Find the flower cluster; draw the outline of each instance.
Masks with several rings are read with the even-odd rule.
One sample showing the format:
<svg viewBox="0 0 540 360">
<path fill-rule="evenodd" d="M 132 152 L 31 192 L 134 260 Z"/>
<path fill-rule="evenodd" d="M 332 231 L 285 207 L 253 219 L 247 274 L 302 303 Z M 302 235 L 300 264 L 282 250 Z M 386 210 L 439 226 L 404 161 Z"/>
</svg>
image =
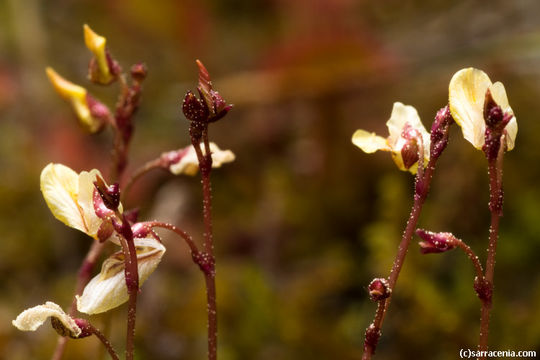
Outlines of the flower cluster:
<svg viewBox="0 0 540 360">
<path fill-rule="evenodd" d="M 120 187 L 118 183 L 108 185 L 100 171 L 95 169 L 78 173 L 65 165 L 50 163 L 41 171 L 40 188 L 46 203 L 53 215 L 64 224 L 88 235 L 98 245 L 108 241 L 117 248 L 103 261 L 100 272 L 86 283 L 80 294 L 75 295 L 77 311 L 90 315 L 106 312 L 119 306 L 136 297 L 139 289 L 157 267 L 166 251 L 165 247 L 157 233 L 151 229 L 154 223 L 179 232 L 182 237 L 186 234 L 172 225 L 158 222 L 138 222 L 136 212 L 125 211 L 120 199 Z M 109 124 L 115 133 L 114 161 L 116 166 L 115 178 L 120 178 L 127 162 L 126 153 L 133 129 L 132 117 L 138 106 L 141 81 L 146 77 L 146 67 L 140 63 L 131 67 L 132 86 L 126 83 L 121 67 L 110 54 L 106 46 L 106 40 L 84 24 L 84 41 L 94 57 L 90 60 L 88 77 L 92 82 L 104 85 L 110 84 L 121 78 L 122 92 L 113 116 L 108 107 L 89 94 L 86 89 L 63 78 L 51 68 L 46 69 L 47 76 L 58 93 L 69 101 L 82 127 L 90 133 L 96 133 Z M 184 103 L 184 111 L 191 115 L 195 106 L 205 117 L 187 118 L 194 123 L 204 123 L 204 143 L 197 143 L 181 149 L 163 153 L 155 163 L 175 175 L 195 175 L 201 166 L 201 154 L 214 169 L 235 160 L 235 154 L 229 150 L 222 150 L 214 143 L 208 141 L 207 124 L 224 117 L 231 108 L 213 88 L 208 73 L 199 60 L 199 92 L 201 99 L 192 99 L 189 95 Z M 50 317 L 53 328 L 63 337 L 80 338 L 99 333 L 88 321 L 73 316 L 75 309 L 67 313 L 53 301 L 24 310 L 12 323 L 21 331 L 34 331 Z M 189 237 L 185 236 L 194 256 L 208 256 L 200 252 Z M 128 316 L 128 328 L 133 329 L 135 316 L 131 307 Z M 132 358 L 133 348 L 126 351 Z"/>
</svg>

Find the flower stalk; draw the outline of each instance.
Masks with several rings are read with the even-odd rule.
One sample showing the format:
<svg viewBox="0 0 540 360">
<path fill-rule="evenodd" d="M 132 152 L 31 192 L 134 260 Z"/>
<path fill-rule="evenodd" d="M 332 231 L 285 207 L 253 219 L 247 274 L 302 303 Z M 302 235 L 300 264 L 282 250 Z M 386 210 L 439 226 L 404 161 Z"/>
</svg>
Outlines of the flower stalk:
<svg viewBox="0 0 540 360">
<path fill-rule="evenodd" d="M 505 135 L 502 135 L 499 144 L 496 158 L 491 158 L 487 155 L 488 161 L 488 169 L 490 193 L 489 209 L 491 213 L 491 221 L 489 233 L 489 242 L 487 252 L 487 256 L 484 279 L 484 286 L 477 292 L 482 303 L 480 329 L 478 350 L 483 351 L 488 351 L 488 345 L 490 314 L 492 306 L 492 298 L 494 279 L 494 273 L 496 252 L 499 230 L 500 219 L 502 215 L 502 209 L 504 197 L 502 186 L 502 171 L 504 152 Z"/>
<path fill-rule="evenodd" d="M 418 153 L 418 170 L 415 180 L 415 189 L 413 206 L 396 255 L 388 280 L 388 296 L 378 301 L 378 304 L 373 321 L 366 330 L 365 334 L 363 360 L 371 359 L 376 350 L 381 333 L 382 326 L 391 301 L 392 296 L 412 238 L 424 203 L 427 197 L 436 163 L 446 146 L 448 141 L 449 131 L 450 126 L 454 122 L 447 106 L 438 111 L 431 129 L 430 141 L 430 158 L 424 171 L 423 169 L 423 157 L 424 151 L 422 138 L 417 135 Z"/>
</svg>

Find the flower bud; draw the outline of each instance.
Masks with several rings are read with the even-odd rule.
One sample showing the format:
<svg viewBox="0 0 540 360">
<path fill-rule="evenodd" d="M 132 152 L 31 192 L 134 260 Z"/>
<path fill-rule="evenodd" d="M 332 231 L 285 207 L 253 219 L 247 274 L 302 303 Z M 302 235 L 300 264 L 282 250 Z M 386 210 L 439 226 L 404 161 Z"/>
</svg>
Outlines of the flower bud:
<svg viewBox="0 0 540 360">
<path fill-rule="evenodd" d="M 430 157 L 434 158 L 438 158 L 446 147 L 448 142 L 449 130 L 450 126 L 455 122 L 451 114 L 448 106 L 445 106 L 438 111 L 433 122 L 430 135 L 431 141 L 430 153 Z"/>
<path fill-rule="evenodd" d="M 109 84 L 117 79 L 118 70 L 118 65 L 110 56 L 106 48 L 106 38 L 95 33 L 86 23 L 83 27 L 84 29 L 84 36 L 86 47 L 93 53 L 94 57 L 91 61 L 89 67 L 89 79 L 94 82 L 105 85 Z"/>
<path fill-rule="evenodd" d="M 205 103 L 201 100 L 196 97 L 191 91 L 188 91 L 185 96 L 182 104 L 182 108 L 183 112 L 187 119 L 191 121 L 202 123 L 206 122 L 208 120 L 209 110 Z"/>
<path fill-rule="evenodd" d="M 199 69 L 199 84 L 197 88 L 201 98 L 204 102 L 209 110 L 208 121 L 210 122 L 214 122 L 224 117 L 231 109 L 232 105 L 227 104 L 220 94 L 217 91 L 213 90 L 213 86 L 207 69 L 200 60 L 196 60 L 196 63 Z"/>
<path fill-rule="evenodd" d="M 120 195 L 119 184 L 117 183 L 107 186 L 104 181 L 102 177 L 97 176 L 94 184 L 102 200 L 105 207 L 113 211 L 117 210 L 120 203 Z M 96 203 L 95 198 L 94 199 L 94 203 Z M 97 215 L 97 209 L 96 212 Z"/>
<path fill-rule="evenodd" d="M 371 281 L 368 287 L 369 293 L 370 298 L 374 301 L 380 301 L 385 299 L 390 296 L 392 291 L 387 280 L 383 278 L 376 278 Z"/>
<path fill-rule="evenodd" d="M 147 68 L 145 64 L 143 63 L 137 63 L 132 66 L 130 71 L 131 73 L 132 78 L 136 81 L 140 83 L 141 82 L 146 78 L 147 74 Z"/>
<path fill-rule="evenodd" d="M 421 249 L 420 249 L 423 254 L 436 253 L 440 253 L 448 251 L 453 249 L 457 246 L 456 239 L 451 233 L 446 232 L 442 232 L 436 233 L 428 231 L 421 229 L 417 229 L 416 233 L 423 241 L 419 242 Z"/>
<path fill-rule="evenodd" d="M 68 81 L 55 72 L 52 68 L 48 67 L 46 71 L 50 81 L 53 85 L 56 91 L 64 98 L 70 101 L 82 127 L 91 133 L 95 133 L 99 131 L 103 128 L 104 122 L 102 118 L 93 116 L 92 111 L 88 102 L 89 97 L 86 89 Z M 98 110 L 94 108 L 94 112 Z M 95 105 L 91 100 L 90 102 Z"/>
</svg>

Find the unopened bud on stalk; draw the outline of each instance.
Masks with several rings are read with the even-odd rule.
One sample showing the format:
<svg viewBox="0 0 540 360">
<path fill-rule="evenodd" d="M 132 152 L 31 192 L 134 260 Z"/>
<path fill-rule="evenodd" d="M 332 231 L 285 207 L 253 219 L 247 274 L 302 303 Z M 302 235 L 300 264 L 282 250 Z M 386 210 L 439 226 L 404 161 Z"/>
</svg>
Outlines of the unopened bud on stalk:
<svg viewBox="0 0 540 360">
<path fill-rule="evenodd" d="M 184 114 L 188 120 L 195 122 L 203 123 L 208 120 L 209 110 L 205 102 L 198 98 L 190 91 L 188 91 L 185 96 L 182 105 L 182 109 Z"/>
<path fill-rule="evenodd" d="M 120 71 L 119 66 L 109 54 L 106 47 L 106 38 L 95 33 L 86 23 L 83 27 L 84 29 L 84 36 L 86 47 L 92 52 L 94 56 L 91 60 L 89 66 L 89 79 L 93 82 L 104 85 L 109 84 L 117 79 L 117 76 Z"/>
<path fill-rule="evenodd" d="M 132 66 L 130 70 L 132 78 L 136 81 L 140 83 L 141 82 L 146 78 L 147 74 L 147 68 L 145 64 L 143 63 L 137 63 Z"/>
<path fill-rule="evenodd" d="M 371 281 L 368 287 L 369 293 L 370 298 L 374 301 L 380 301 L 387 298 L 391 295 L 391 290 L 389 284 L 387 280 L 383 278 L 376 278 Z"/>
<path fill-rule="evenodd" d="M 457 240 L 451 233 L 445 232 L 441 232 L 437 233 L 428 231 L 421 229 L 417 229 L 416 233 L 423 241 L 419 242 L 421 249 L 420 249 L 423 254 L 436 253 L 440 253 L 448 251 L 454 249 L 457 245 Z"/>
<path fill-rule="evenodd" d="M 115 183 L 111 185 L 107 185 L 101 176 L 97 176 L 94 184 L 105 206 L 109 209 L 113 211 L 117 210 L 120 203 L 120 195 L 119 184 Z"/>
<path fill-rule="evenodd" d="M 69 81 L 62 77 L 55 71 L 51 68 L 47 66 L 46 70 L 47 76 L 57 92 L 59 94 L 64 98 L 69 100 L 77 116 L 82 127 L 90 133 L 95 133 L 101 130 L 105 124 L 105 120 L 108 110 L 105 106 L 89 95 L 86 89 Z"/>
</svg>

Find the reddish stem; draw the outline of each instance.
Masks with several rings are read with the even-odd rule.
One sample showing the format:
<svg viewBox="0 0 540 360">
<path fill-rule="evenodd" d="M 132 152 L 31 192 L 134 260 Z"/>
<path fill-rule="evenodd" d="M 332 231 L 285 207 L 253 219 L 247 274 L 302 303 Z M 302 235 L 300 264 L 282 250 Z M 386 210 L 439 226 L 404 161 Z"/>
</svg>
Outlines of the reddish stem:
<svg viewBox="0 0 540 360">
<path fill-rule="evenodd" d="M 85 321 L 85 327 L 84 325 L 85 331 L 86 331 L 96 336 L 102 343 L 109 353 L 112 359 L 115 360 L 119 360 L 119 359 L 118 355 L 110 342 L 103 333 L 102 333 L 96 328 L 92 325 L 89 322 Z"/>
<path fill-rule="evenodd" d="M 124 200 L 131 189 L 131 188 L 136 181 L 144 175 L 154 169 L 161 168 L 162 160 L 158 158 L 144 164 L 144 165 L 136 170 L 135 171 L 128 180 L 122 192 L 122 200 Z"/>
<path fill-rule="evenodd" d="M 381 330 L 385 315 L 388 310 L 395 285 L 397 281 L 407 253 L 409 245 L 415 230 L 423 205 L 428 193 L 437 158 L 431 157 L 427 167 L 423 173 L 423 177 L 420 177 L 421 172 L 418 172 L 416 180 L 414 202 L 398 251 L 389 277 L 389 282 L 390 296 L 383 300 L 379 301 L 373 322 L 366 331 L 364 346 L 363 360 L 367 360 L 371 358 L 375 351 L 381 334 Z"/>
<path fill-rule="evenodd" d="M 476 272 L 476 275 L 477 279 L 482 279 L 484 276 L 482 266 L 480 262 L 478 257 L 470 247 L 461 240 L 456 238 L 454 238 L 455 243 L 459 248 L 463 250 L 472 262 Z"/>
<path fill-rule="evenodd" d="M 495 262 L 497 244 L 499 229 L 500 218 L 502 215 L 503 196 L 502 185 L 502 166 L 504 151 L 504 145 L 501 144 L 497 157 L 488 161 L 488 170 L 490 189 L 490 198 L 489 207 L 491 214 L 491 221 L 489 233 L 489 243 L 487 251 L 487 256 L 485 272 L 485 283 L 488 288 L 486 291 L 488 296 L 480 297 L 482 302 L 481 313 L 481 318 L 479 340 L 478 351 L 488 351 L 489 322 L 492 303 L 492 298 Z M 505 143 L 503 137 L 501 143 Z M 485 359 L 485 357 L 480 357 L 480 359 Z"/>
<path fill-rule="evenodd" d="M 197 253 L 199 252 L 197 247 L 193 240 L 193 239 L 188 233 L 174 225 L 168 223 L 156 221 L 152 221 L 150 222 L 146 222 L 145 225 L 153 228 L 154 227 L 164 228 L 172 231 L 176 233 L 184 239 L 189 247 L 192 253 Z"/>
<path fill-rule="evenodd" d="M 202 137 L 205 149 L 205 154 L 203 155 L 199 141 L 192 137 L 192 143 L 196 152 L 199 164 L 202 179 L 203 201 L 203 215 L 205 227 L 204 238 L 204 253 L 199 255 L 194 259 L 199 265 L 204 274 L 206 287 L 207 297 L 208 331 L 208 360 L 217 360 L 217 309 L 216 298 L 215 275 L 215 260 L 213 252 L 212 212 L 211 214 L 212 202 L 212 194 L 210 176 L 212 165 L 212 159 L 209 146 L 208 131 L 206 127 L 202 132 Z"/>
</svg>

